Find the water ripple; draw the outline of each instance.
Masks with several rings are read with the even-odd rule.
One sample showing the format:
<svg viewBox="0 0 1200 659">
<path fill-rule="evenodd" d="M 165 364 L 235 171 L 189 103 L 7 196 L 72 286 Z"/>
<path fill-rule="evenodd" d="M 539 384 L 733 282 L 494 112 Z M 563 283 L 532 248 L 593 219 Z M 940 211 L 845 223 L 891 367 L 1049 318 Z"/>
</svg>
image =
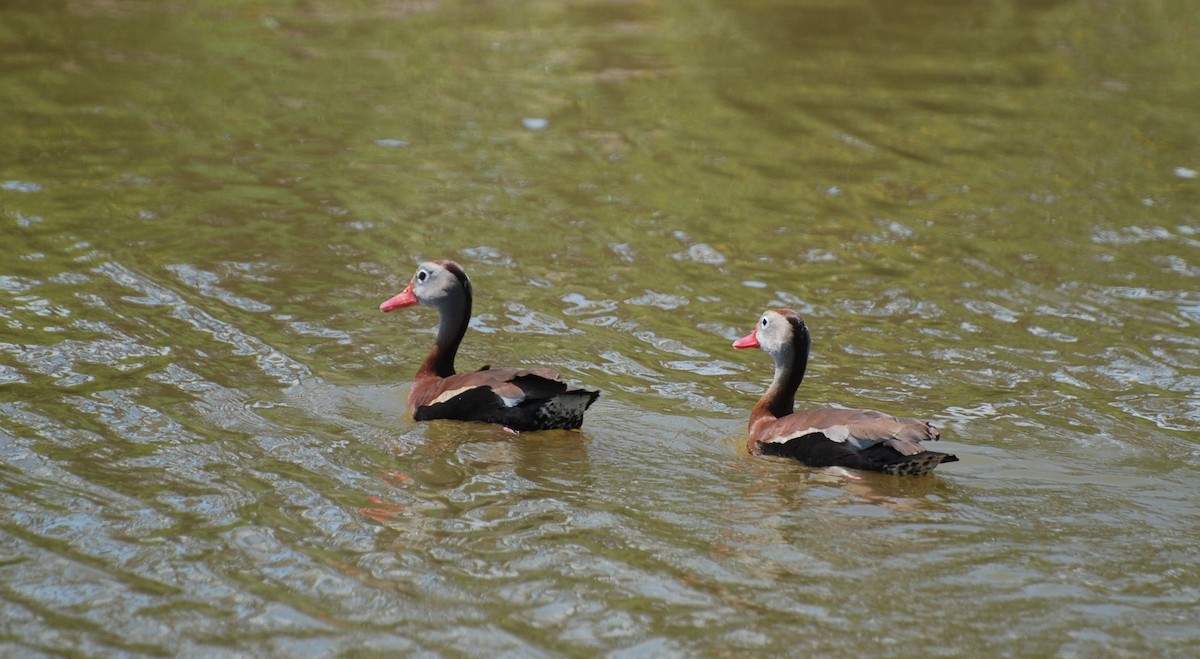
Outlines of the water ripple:
<svg viewBox="0 0 1200 659">
<path fill-rule="evenodd" d="M 183 320 L 198 330 L 210 334 L 215 340 L 233 346 L 237 355 L 254 356 L 257 364 L 263 372 L 286 384 L 294 383 L 309 376 L 310 372 L 308 368 L 258 339 L 242 332 L 231 323 L 217 319 L 207 312 L 186 303 L 182 297 L 166 288 L 116 263 L 110 262 L 97 267 L 96 271 L 117 283 L 140 292 L 142 297 L 126 296 L 126 300 L 142 304 L 171 307 L 176 318 Z"/>
</svg>

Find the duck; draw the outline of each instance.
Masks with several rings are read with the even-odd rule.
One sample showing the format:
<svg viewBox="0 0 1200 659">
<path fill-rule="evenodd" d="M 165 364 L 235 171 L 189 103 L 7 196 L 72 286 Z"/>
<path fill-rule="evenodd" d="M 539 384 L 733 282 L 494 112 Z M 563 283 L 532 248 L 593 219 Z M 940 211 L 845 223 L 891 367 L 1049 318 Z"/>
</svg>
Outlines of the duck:
<svg viewBox="0 0 1200 659">
<path fill-rule="evenodd" d="M 434 260 L 421 263 L 404 290 L 378 306 L 382 313 L 417 305 L 432 307 L 440 314 L 436 342 L 417 370 L 407 401 L 409 410 L 415 421 L 443 419 L 499 424 L 511 432 L 557 429 L 573 430 L 581 428 L 584 413 L 599 396 L 599 391 L 571 387 L 552 369 L 543 367 L 521 368 L 491 368 L 488 364 L 476 371 L 459 373 L 455 369 L 455 358 L 470 321 L 473 298 L 471 283 L 462 266 L 452 260 Z"/>
<path fill-rule="evenodd" d="M 811 349 L 811 336 L 803 318 L 793 309 L 773 309 L 762 313 L 754 331 L 732 343 L 736 349 L 760 348 L 773 358 L 775 366 L 773 381 L 753 409 L 749 418 L 747 448 L 752 456 L 770 455 L 794 458 L 811 467 L 839 467 L 898 475 L 927 475 L 940 464 L 959 460 L 955 455 L 927 450 L 920 442 L 940 440 L 940 431 L 926 420 L 894 416 L 874 410 L 835 408 L 818 408 L 795 411 L 795 395 L 804 377 Z"/>
</svg>

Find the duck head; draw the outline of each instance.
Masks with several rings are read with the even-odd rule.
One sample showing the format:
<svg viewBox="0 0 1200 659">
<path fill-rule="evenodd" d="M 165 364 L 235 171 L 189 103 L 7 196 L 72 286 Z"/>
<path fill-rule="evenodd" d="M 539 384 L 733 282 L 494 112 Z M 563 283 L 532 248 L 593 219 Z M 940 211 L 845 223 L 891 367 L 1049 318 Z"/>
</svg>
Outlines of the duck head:
<svg viewBox="0 0 1200 659">
<path fill-rule="evenodd" d="M 777 367 L 791 366 L 795 362 L 798 346 L 806 358 L 811 339 L 807 328 L 803 320 L 793 309 L 776 309 L 764 312 L 757 323 L 755 330 L 732 344 L 735 349 L 760 348 L 769 354 L 775 362 Z"/>
<path fill-rule="evenodd" d="M 441 310 L 450 305 L 463 306 L 464 301 L 469 305 L 471 297 L 471 287 L 470 282 L 462 268 L 456 262 L 445 260 L 422 262 L 404 290 L 381 304 L 380 311 L 387 312 L 396 309 L 416 305 L 429 306 Z"/>
</svg>

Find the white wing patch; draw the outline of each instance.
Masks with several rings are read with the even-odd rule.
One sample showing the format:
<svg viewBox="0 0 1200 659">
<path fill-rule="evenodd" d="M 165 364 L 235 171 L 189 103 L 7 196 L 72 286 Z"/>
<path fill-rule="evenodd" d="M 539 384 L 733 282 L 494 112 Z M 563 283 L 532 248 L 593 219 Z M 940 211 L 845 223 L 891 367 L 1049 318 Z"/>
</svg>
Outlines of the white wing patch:
<svg viewBox="0 0 1200 659">
<path fill-rule="evenodd" d="M 879 440 L 862 438 L 853 436 L 848 425 L 843 424 L 823 428 L 811 427 L 782 436 L 770 439 L 767 443 L 784 443 L 809 434 L 818 433 L 835 442 L 846 443 L 853 448 L 860 451 L 879 443 Z"/>
<path fill-rule="evenodd" d="M 434 405 L 446 402 L 465 392 L 479 388 L 475 386 L 469 386 L 445 391 L 432 400 L 428 405 Z M 501 396 L 497 394 L 506 407 L 515 407 L 524 401 L 525 397 L 521 396 L 516 398 Z M 495 393 L 494 389 L 491 390 Z"/>
<path fill-rule="evenodd" d="M 525 400 L 525 397 L 523 396 L 516 398 L 511 398 L 503 396 L 499 396 L 501 400 L 502 400 L 506 407 L 515 407 Z"/>
<path fill-rule="evenodd" d="M 476 387 L 463 387 L 457 389 L 449 390 L 442 393 L 429 403 L 429 405 L 433 405 L 446 402 L 451 399 L 464 392 L 471 390 Z"/>
</svg>

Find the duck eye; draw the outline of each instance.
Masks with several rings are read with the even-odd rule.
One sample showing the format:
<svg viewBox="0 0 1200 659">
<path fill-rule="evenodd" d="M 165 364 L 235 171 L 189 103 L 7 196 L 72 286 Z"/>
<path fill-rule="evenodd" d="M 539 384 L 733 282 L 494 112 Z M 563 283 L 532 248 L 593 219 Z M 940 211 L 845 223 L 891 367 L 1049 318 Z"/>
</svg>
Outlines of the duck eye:
<svg viewBox="0 0 1200 659">
<path fill-rule="evenodd" d="M 760 325 L 765 328 L 768 324 L 768 319 L 764 317 L 764 318 L 761 319 Z"/>
<path fill-rule="evenodd" d="M 416 276 L 416 281 L 419 283 L 423 283 L 429 278 L 429 274 L 426 270 L 422 269 L 423 270 L 419 270 Z"/>
</svg>

